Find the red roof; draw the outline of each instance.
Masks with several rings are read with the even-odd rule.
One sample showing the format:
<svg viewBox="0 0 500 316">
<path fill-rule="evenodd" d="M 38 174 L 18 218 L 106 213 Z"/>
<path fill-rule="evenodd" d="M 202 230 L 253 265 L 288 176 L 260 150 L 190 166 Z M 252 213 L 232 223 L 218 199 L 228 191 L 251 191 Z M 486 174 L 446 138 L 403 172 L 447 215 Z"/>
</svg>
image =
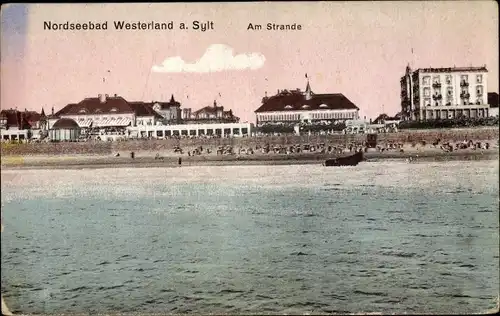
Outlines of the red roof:
<svg viewBox="0 0 500 316">
<path fill-rule="evenodd" d="M 263 99 L 263 104 L 254 112 L 285 111 L 298 110 L 302 111 L 321 110 L 335 110 L 354 109 L 359 110 L 359 108 L 355 105 L 346 97 L 342 94 L 338 93 L 334 94 L 311 94 L 311 98 L 307 101 L 305 94 L 295 91 L 291 92 L 283 92 L 272 97 Z"/>
<path fill-rule="evenodd" d="M 29 129 L 32 127 L 31 126 L 23 112 L 22 112 L 15 110 L 12 109 L 8 110 L 3 110 L 0 112 L 0 116 L 2 119 L 6 119 L 6 126 L 9 127 L 17 127 L 20 129 Z"/>
<path fill-rule="evenodd" d="M 121 97 L 110 97 L 108 96 L 105 101 L 106 102 L 101 102 L 99 98 L 86 98 L 83 100 L 76 104 L 69 104 L 60 110 L 55 114 L 56 116 L 65 115 L 92 114 L 109 114 L 114 113 L 118 114 L 127 113 L 132 113 L 134 112 L 127 101 Z"/>
<path fill-rule="evenodd" d="M 152 103 L 136 102 L 129 102 L 122 97 L 118 96 L 107 96 L 105 102 L 103 102 L 98 98 L 86 98 L 78 103 L 76 104 L 69 104 L 57 112 L 54 116 L 69 115 L 96 114 L 116 114 L 135 113 L 136 116 L 154 116 L 158 118 L 162 117 L 152 109 Z"/>
<path fill-rule="evenodd" d="M 23 113 L 26 118 L 28 122 L 33 123 L 40 121 L 41 117 L 41 114 L 40 114 L 35 111 L 27 111 L 26 109 L 24 113 Z"/>
</svg>

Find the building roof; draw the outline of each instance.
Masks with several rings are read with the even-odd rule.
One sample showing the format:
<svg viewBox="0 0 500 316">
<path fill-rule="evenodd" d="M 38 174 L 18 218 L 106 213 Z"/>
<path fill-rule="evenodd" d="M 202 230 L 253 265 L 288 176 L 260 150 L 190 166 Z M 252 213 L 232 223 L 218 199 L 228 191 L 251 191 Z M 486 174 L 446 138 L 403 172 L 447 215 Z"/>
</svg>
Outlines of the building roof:
<svg viewBox="0 0 500 316">
<path fill-rule="evenodd" d="M 78 126 L 77 122 L 72 119 L 66 118 L 62 118 L 57 121 L 56 121 L 52 127 L 52 129 L 79 129 L 79 124 Z"/>
<path fill-rule="evenodd" d="M 436 72 L 487 72 L 487 70 L 486 66 L 483 66 L 479 67 L 453 67 L 443 68 L 445 67 L 437 68 L 420 68 L 416 70 L 416 72 L 420 71 L 421 72 L 427 72 L 431 73 Z"/>
<path fill-rule="evenodd" d="M 300 111 L 323 110 L 335 110 L 354 109 L 359 110 L 359 108 L 355 105 L 346 97 L 342 93 L 326 94 L 316 94 L 310 93 L 311 97 L 308 101 L 305 94 L 295 91 L 290 92 L 285 90 L 277 95 L 263 99 L 263 104 L 255 111 L 256 113 L 274 111 Z"/>
<path fill-rule="evenodd" d="M 157 104 L 161 106 L 159 107 L 163 110 L 170 109 L 168 108 L 175 107 L 181 107 L 181 104 L 177 101 L 175 99 L 172 93 L 170 101 L 168 102 L 163 102 L 153 101 L 151 105 L 153 106 Z"/>
<path fill-rule="evenodd" d="M 64 115 L 74 115 L 97 114 L 118 114 L 135 113 L 136 116 L 154 116 L 158 118 L 162 118 L 157 112 L 153 110 L 151 103 L 137 102 L 129 102 L 122 97 L 114 95 L 116 96 L 107 96 L 104 102 L 101 102 L 100 97 L 86 98 L 78 103 L 69 104 L 54 114 L 57 117 Z"/>
<path fill-rule="evenodd" d="M 135 102 L 128 102 L 135 115 L 139 117 L 144 116 L 153 116 L 159 119 L 163 118 L 161 115 L 156 112 L 153 108 L 153 104 L 152 103 L 148 103 L 137 101 L 133 101 Z"/>
<path fill-rule="evenodd" d="M 40 121 L 40 120 L 42 117 L 42 115 L 35 111 L 28 111 L 25 109 L 24 113 L 23 113 L 27 120 L 27 121 L 31 123 Z"/>
<path fill-rule="evenodd" d="M 498 108 L 499 106 L 499 94 L 495 92 L 489 92 L 487 98 L 488 96 L 488 104 L 489 104 L 491 108 Z"/>
<path fill-rule="evenodd" d="M 11 109 L 7 110 L 3 110 L 0 112 L 0 116 L 1 118 L 6 120 L 6 126 L 9 127 L 17 127 L 20 129 L 30 129 L 31 125 L 28 120 L 24 113 L 17 110 Z"/>
</svg>

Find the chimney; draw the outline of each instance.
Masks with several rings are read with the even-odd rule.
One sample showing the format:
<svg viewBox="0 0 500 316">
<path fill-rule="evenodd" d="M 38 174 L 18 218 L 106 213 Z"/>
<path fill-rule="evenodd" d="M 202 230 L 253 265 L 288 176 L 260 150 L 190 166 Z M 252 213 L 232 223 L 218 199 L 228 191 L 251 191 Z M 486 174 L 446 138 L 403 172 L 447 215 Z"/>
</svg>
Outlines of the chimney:
<svg viewBox="0 0 500 316">
<path fill-rule="evenodd" d="M 101 103 L 105 103 L 106 102 L 107 94 L 106 95 L 102 94 L 99 94 L 98 96 Z"/>
<path fill-rule="evenodd" d="M 117 97 L 119 96 L 116 94 L 114 94 L 115 99 Z"/>
<path fill-rule="evenodd" d="M 54 115 L 54 107 L 52 107 L 52 115 Z"/>
</svg>

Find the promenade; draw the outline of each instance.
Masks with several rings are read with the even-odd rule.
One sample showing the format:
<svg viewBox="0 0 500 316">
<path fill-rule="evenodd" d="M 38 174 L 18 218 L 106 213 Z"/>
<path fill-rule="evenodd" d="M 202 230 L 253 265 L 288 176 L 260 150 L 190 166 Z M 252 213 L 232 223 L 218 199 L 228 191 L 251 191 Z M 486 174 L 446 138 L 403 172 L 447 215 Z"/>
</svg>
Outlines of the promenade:
<svg viewBox="0 0 500 316">
<path fill-rule="evenodd" d="M 261 147 L 267 145 L 272 146 L 285 146 L 311 144 L 323 144 L 327 146 L 346 147 L 350 145 L 362 145 L 366 140 L 366 134 L 334 134 L 330 135 L 301 135 L 261 136 L 237 138 L 180 138 L 158 139 L 144 139 L 109 142 L 96 141 L 82 142 L 40 143 L 27 143 L 19 144 L 1 143 L 1 157 L 12 156 L 48 156 L 71 155 L 106 156 L 118 153 L 125 155 L 131 152 L 152 154 L 169 155 L 175 154 L 175 148 L 180 148 L 186 153 L 201 147 L 216 152 L 220 146 L 230 146 L 235 150 Z M 413 130 L 405 130 L 393 133 L 381 133 L 377 135 L 377 142 L 381 147 L 393 144 L 402 144 L 409 148 L 415 147 L 419 144 L 442 143 L 456 143 L 465 141 L 497 143 L 499 138 L 499 127 L 441 129 Z"/>
</svg>

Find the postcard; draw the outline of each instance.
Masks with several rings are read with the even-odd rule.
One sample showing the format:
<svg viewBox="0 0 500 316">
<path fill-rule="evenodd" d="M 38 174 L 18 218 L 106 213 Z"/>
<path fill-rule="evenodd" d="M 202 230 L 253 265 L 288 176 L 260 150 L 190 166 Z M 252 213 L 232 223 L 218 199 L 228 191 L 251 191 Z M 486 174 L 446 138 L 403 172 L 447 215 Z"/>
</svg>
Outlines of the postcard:
<svg viewBox="0 0 500 316">
<path fill-rule="evenodd" d="M 354 2 L 295 2 L 84 4 L 8 4 L 1 7 L 1 103 L 0 116 L 1 176 L 1 275 L 2 315 L 163 314 L 422 314 L 495 313 L 499 308 L 499 225 L 498 6 L 494 1 Z"/>
</svg>

